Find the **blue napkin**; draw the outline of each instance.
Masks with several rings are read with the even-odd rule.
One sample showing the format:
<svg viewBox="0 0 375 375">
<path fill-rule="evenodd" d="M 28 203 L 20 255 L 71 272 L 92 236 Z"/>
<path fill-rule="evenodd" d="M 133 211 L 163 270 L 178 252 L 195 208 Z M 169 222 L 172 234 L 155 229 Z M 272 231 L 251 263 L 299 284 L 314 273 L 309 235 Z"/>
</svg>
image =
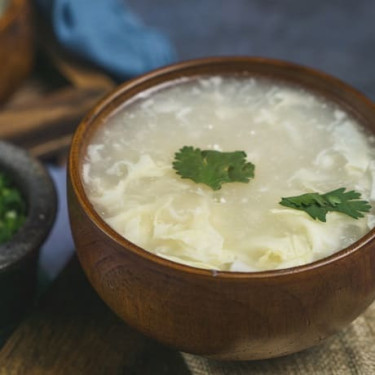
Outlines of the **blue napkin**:
<svg viewBox="0 0 375 375">
<path fill-rule="evenodd" d="M 160 66 L 165 65 L 173 61 L 175 57 L 174 51 L 168 39 L 161 33 L 142 24 L 138 17 L 127 7 L 124 0 L 37 0 L 38 5 L 51 20 L 52 27 L 59 42 L 69 51 L 93 63 L 102 68 L 120 81 L 143 73 Z"/>
</svg>

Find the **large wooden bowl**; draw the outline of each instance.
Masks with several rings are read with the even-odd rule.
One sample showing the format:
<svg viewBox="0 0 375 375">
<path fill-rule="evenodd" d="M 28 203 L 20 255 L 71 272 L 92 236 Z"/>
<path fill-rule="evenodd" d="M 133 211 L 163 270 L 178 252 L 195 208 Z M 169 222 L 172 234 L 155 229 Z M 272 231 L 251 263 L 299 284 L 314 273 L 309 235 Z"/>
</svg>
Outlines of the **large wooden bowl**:
<svg viewBox="0 0 375 375">
<path fill-rule="evenodd" d="M 0 103 L 6 99 L 19 85 L 27 76 L 31 70 L 32 66 L 34 52 L 32 19 L 31 10 L 31 0 L 9 0 L 9 4 L 2 15 L 0 17 Z"/>
<path fill-rule="evenodd" d="M 219 74 L 248 73 L 299 84 L 338 103 L 360 121 L 371 132 L 375 132 L 375 107 L 368 99 L 341 81 L 316 71 L 289 63 L 259 58 L 212 58 L 182 63 L 157 70 L 124 84 L 97 105 L 78 127 L 72 142 L 69 165 L 69 205 L 71 225 L 79 258 L 88 278 L 98 293 L 111 309 L 133 327 L 161 342 L 184 351 L 215 358 L 240 360 L 268 358 L 295 352 L 317 344 L 353 321 L 375 299 L 375 231 L 373 230 L 351 246 L 327 258 L 308 265 L 283 270 L 251 273 L 212 272 L 175 263 L 156 256 L 131 243 L 111 229 L 96 212 L 85 194 L 82 179 L 82 165 L 87 146 L 93 134 L 117 108 L 140 92 L 154 86 L 180 77 Z"/>
</svg>

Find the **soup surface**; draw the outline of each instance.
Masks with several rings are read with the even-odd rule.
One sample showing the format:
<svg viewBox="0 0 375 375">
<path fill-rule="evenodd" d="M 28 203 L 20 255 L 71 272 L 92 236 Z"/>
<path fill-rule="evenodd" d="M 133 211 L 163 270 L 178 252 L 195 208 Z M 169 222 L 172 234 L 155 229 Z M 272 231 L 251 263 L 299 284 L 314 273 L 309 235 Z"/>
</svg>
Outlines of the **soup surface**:
<svg viewBox="0 0 375 375">
<path fill-rule="evenodd" d="M 180 80 L 139 95 L 110 118 L 107 124 L 96 132 L 90 142 L 82 171 L 86 192 L 95 209 L 112 228 L 132 242 L 147 250 L 167 259 L 197 267 L 231 271 L 259 271 L 297 266 L 323 258 L 355 242 L 375 225 L 373 210 L 358 220 L 338 212 L 328 212 L 326 222 L 315 220 L 304 212 L 279 205 L 281 198 L 313 192 L 324 193 L 341 187 L 361 193 L 362 198 L 372 202 L 375 198 L 374 178 L 375 174 L 375 150 L 373 137 L 364 133 L 357 122 L 336 105 L 300 88 L 277 84 L 261 78 L 226 76 Z M 220 190 L 214 191 L 208 186 L 181 178 L 172 167 L 175 155 L 184 145 L 227 152 L 239 150 L 246 152 L 247 160 L 255 165 L 255 177 L 248 183 L 235 182 L 223 184 Z"/>
</svg>

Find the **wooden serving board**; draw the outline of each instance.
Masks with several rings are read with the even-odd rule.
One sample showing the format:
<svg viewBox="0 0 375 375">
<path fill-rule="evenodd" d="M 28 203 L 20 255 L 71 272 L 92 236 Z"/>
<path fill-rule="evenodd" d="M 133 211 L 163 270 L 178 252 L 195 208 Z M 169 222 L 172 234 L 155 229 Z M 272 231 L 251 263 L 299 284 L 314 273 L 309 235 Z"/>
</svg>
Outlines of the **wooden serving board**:
<svg viewBox="0 0 375 375">
<path fill-rule="evenodd" d="M 115 82 L 103 71 L 71 56 L 61 49 L 54 38 L 53 33 L 49 26 L 44 23 L 42 19 L 38 19 L 36 23 L 38 26 L 36 34 L 39 48 L 32 73 L 6 102 L 0 102 L 0 139 L 6 140 L 29 150 L 34 156 L 45 159 L 57 158 L 62 154 L 66 154 L 71 142 L 71 138 L 77 126 L 83 117 L 94 105 L 100 99 L 116 86 Z"/>
<path fill-rule="evenodd" d="M 165 347 L 147 338 L 130 328 L 112 313 L 109 309 L 100 299 L 88 283 L 75 256 L 71 262 L 50 289 L 43 300 L 15 331 L 0 351 L 0 375 L 42 375 L 46 374 L 63 375 L 69 374 L 92 375 L 115 374 L 148 375 L 186 375 L 190 373 L 180 353 Z"/>
</svg>

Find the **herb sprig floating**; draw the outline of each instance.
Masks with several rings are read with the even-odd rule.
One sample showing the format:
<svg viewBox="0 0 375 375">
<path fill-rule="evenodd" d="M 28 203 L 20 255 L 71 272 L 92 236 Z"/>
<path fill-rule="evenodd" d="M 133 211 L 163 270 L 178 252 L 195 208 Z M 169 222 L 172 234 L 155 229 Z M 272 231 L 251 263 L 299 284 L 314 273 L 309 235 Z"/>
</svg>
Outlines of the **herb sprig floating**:
<svg viewBox="0 0 375 375">
<path fill-rule="evenodd" d="M 282 198 L 279 203 L 284 206 L 306 212 L 309 215 L 314 219 L 326 222 L 326 216 L 328 212 L 339 212 L 347 215 L 355 219 L 364 217 L 363 213 L 367 213 L 371 210 L 371 206 L 367 200 L 361 200 L 361 194 L 355 191 L 349 191 L 345 192 L 346 188 L 340 188 L 324 194 L 314 193 L 308 193 L 297 196 Z"/>
<path fill-rule="evenodd" d="M 9 241 L 22 225 L 24 223 L 26 216 L 26 204 L 20 192 L 13 184 L 10 178 L 5 173 L 0 173 L 0 244 L 2 244 Z"/>
<path fill-rule="evenodd" d="M 241 182 L 248 183 L 254 176 L 255 165 L 246 160 L 247 155 L 244 151 L 224 152 L 213 150 L 203 150 L 189 146 L 183 146 L 175 155 L 173 167 L 178 175 L 182 178 L 190 179 L 197 183 L 202 183 L 210 187 L 214 190 L 220 190 L 223 183 L 236 182 Z M 279 204 L 289 208 L 304 211 L 312 218 L 326 223 L 326 215 L 330 212 L 339 212 L 355 219 L 364 217 L 364 213 L 371 211 L 371 206 L 369 202 L 365 200 L 361 200 L 361 194 L 353 190 L 348 191 L 344 187 L 322 194 L 316 192 L 303 194 L 298 196 L 286 197 L 281 198 Z"/>
<path fill-rule="evenodd" d="M 236 182 L 248 183 L 250 179 L 254 177 L 254 173 L 255 165 L 246 161 L 246 154 L 244 151 L 224 152 L 213 150 L 203 150 L 189 146 L 183 146 L 175 155 L 175 159 L 173 163 L 173 167 L 182 178 L 190 179 L 197 183 L 203 183 L 215 190 L 221 189 L 223 183 Z"/>
</svg>

